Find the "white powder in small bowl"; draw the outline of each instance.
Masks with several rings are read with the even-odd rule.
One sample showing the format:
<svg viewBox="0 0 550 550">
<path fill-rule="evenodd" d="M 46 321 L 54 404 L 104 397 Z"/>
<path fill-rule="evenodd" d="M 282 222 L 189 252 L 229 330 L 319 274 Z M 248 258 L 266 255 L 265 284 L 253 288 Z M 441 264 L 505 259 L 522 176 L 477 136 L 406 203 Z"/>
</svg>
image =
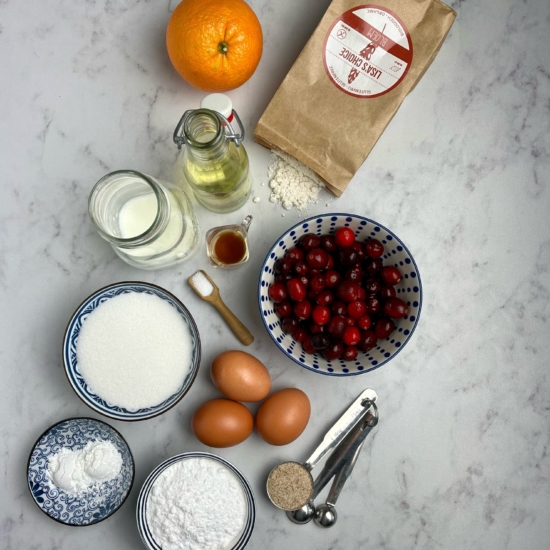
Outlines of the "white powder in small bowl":
<svg viewBox="0 0 550 550">
<path fill-rule="evenodd" d="M 110 404 L 130 410 L 152 407 L 161 403 L 179 391 L 191 367 L 192 357 L 192 338 L 188 325 L 177 310 L 165 300 L 151 294 L 132 292 L 116 296 L 100 304 L 83 323 L 76 346 L 78 369 L 91 391 Z"/>
<path fill-rule="evenodd" d="M 240 482 L 229 468 L 217 461 L 207 458 L 190 457 L 175 463 L 162 472 L 155 482 L 148 497 L 146 507 L 146 521 L 156 542 L 164 550 L 219 550 L 227 548 L 241 533 L 246 520 L 246 501 Z"/>
</svg>

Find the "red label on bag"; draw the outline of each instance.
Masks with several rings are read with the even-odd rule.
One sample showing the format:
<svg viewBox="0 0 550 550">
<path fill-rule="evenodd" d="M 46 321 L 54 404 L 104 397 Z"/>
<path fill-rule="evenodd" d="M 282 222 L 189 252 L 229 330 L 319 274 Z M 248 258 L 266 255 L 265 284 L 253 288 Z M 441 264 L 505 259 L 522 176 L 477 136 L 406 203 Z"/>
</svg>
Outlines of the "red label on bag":
<svg viewBox="0 0 550 550">
<path fill-rule="evenodd" d="M 323 60 L 325 69 L 330 80 L 340 89 L 351 96 L 363 98 L 368 97 L 377 97 L 386 93 L 398 86 L 408 72 L 413 56 L 412 42 L 408 30 L 398 16 L 385 8 L 374 5 L 363 5 L 348 10 L 333 23 L 326 36 L 323 51 Z"/>
</svg>

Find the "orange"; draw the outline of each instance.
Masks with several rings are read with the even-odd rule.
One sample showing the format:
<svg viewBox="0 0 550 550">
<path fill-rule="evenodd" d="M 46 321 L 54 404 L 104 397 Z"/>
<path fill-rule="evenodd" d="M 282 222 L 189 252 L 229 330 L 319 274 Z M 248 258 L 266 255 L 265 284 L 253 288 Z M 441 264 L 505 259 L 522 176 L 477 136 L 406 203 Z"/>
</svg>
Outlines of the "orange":
<svg viewBox="0 0 550 550">
<path fill-rule="evenodd" d="M 255 13 L 244 0 L 183 0 L 177 7 L 170 18 L 167 29 L 166 40 L 169 57 L 174 67 L 181 76 L 194 87 L 207 92 L 223 92 L 240 86 L 252 76 L 261 58 L 263 46 L 263 38 L 261 26 Z"/>
</svg>

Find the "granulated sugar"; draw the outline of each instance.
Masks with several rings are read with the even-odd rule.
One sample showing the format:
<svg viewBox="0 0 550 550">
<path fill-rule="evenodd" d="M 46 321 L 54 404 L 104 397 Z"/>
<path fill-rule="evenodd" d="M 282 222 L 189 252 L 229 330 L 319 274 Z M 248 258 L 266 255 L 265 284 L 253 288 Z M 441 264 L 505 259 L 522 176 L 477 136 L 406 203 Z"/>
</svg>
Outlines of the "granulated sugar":
<svg viewBox="0 0 550 550">
<path fill-rule="evenodd" d="M 210 296 L 214 291 L 214 287 L 202 271 L 197 271 L 191 278 L 192 282 L 196 289 L 200 294 L 202 296 Z"/>
<path fill-rule="evenodd" d="M 133 410 L 150 407 L 160 404 L 180 389 L 191 367 L 192 353 L 192 338 L 187 324 L 177 310 L 165 300 L 151 294 L 132 292 L 116 296 L 100 304 L 83 323 L 77 342 L 77 355 L 78 369 L 84 378 L 90 390 L 110 404 Z"/>
<path fill-rule="evenodd" d="M 240 483 L 236 477 L 226 466 L 212 459 L 198 457 L 185 459 L 172 465 L 162 472 L 154 483 L 147 501 L 146 512 L 147 523 L 156 542 L 164 550 L 217 550 L 230 547 L 230 543 L 241 533 L 246 519 L 246 502 Z"/>
<path fill-rule="evenodd" d="M 279 203 L 287 210 L 294 208 L 298 210 L 304 210 L 311 204 L 317 203 L 320 190 L 325 187 L 323 183 L 314 172 L 298 160 L 283 152 L 278 150 L 273 150 L 272 162 L 268 169 L 269 185 L 271 189 L 270 202 Z"/>
</svg>

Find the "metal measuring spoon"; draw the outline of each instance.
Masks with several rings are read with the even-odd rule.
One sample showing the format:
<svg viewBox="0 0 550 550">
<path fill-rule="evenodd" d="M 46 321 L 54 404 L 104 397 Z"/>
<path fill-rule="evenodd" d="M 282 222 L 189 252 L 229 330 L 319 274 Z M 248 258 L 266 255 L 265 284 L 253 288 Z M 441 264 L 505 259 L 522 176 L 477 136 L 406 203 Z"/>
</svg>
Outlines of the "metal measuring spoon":
<svg viewBox="0 0 550 550">
<path fill-rule="evenodd" d="M 304 497 L 303 504 L 298 509 L 307 504 L 311 499 L 314 489 L 314 482 L 310 472 L 318 462 L 330 451 L 336 448 L 356 425 L 365 413 L 371 403 L 375 401 L 377 397 L 376 393 L 371 389 L 367 389 L 359 396 L 325 435 L 321 443 L 315 450 L 308 460 L 301 464 L 297 463 L 309 477 L 311 481 L 311 492 Z M 269 492 L 269 478 L 286 462 L 274 467 L 268 477 L 267 490 L 268 496 L 273 504 L 279 508 L 284 509 L 275 502 Z"/>
<path fill-rule="evenodd" d="M 342 457 L 340 461 L 339 469 L 336 474 L 325 503 L 316 509 L 314 519 L 316 524 L 321 527 L 328 528 L 332 527 L 336 522 L 338 517 L 335 506 L 340 493 L 343 488 L 346 481 L 351 474 L 361 450 L 366 437 L 378 422 L 378 415 L 376 405 L 373 404 L 374 410 L 374 414 L 368 412 L 364 421 L 358 426 L 342 444 Z"/>
<path fill-rule="evenodd" d="M 369 412 L 371 406 L 376 398 L 376 394 L 372 393 L 375 395 L 369 394 L 361 402 L 362 410 L 359 410 L 359 415 L 353 427 L 349 429 L 341 442 L 327 460 L 323 469 L 313 484 L 313 491 L 308 502 L 296 510 L 288 511 L 286 515 L 292 522 L 300 525 L 304 525 L 312 520 L 315 513 L 315 508 L 313 502 L 329 481 L 331 477 L 337 473 L 344 465 L 342 460 L 349 445 L 345 442 L 356 433 L 359 428 L 363 424 L 363 420 Z M 367 393 L 364 391 L 361 398 Z"/>
</svg>

